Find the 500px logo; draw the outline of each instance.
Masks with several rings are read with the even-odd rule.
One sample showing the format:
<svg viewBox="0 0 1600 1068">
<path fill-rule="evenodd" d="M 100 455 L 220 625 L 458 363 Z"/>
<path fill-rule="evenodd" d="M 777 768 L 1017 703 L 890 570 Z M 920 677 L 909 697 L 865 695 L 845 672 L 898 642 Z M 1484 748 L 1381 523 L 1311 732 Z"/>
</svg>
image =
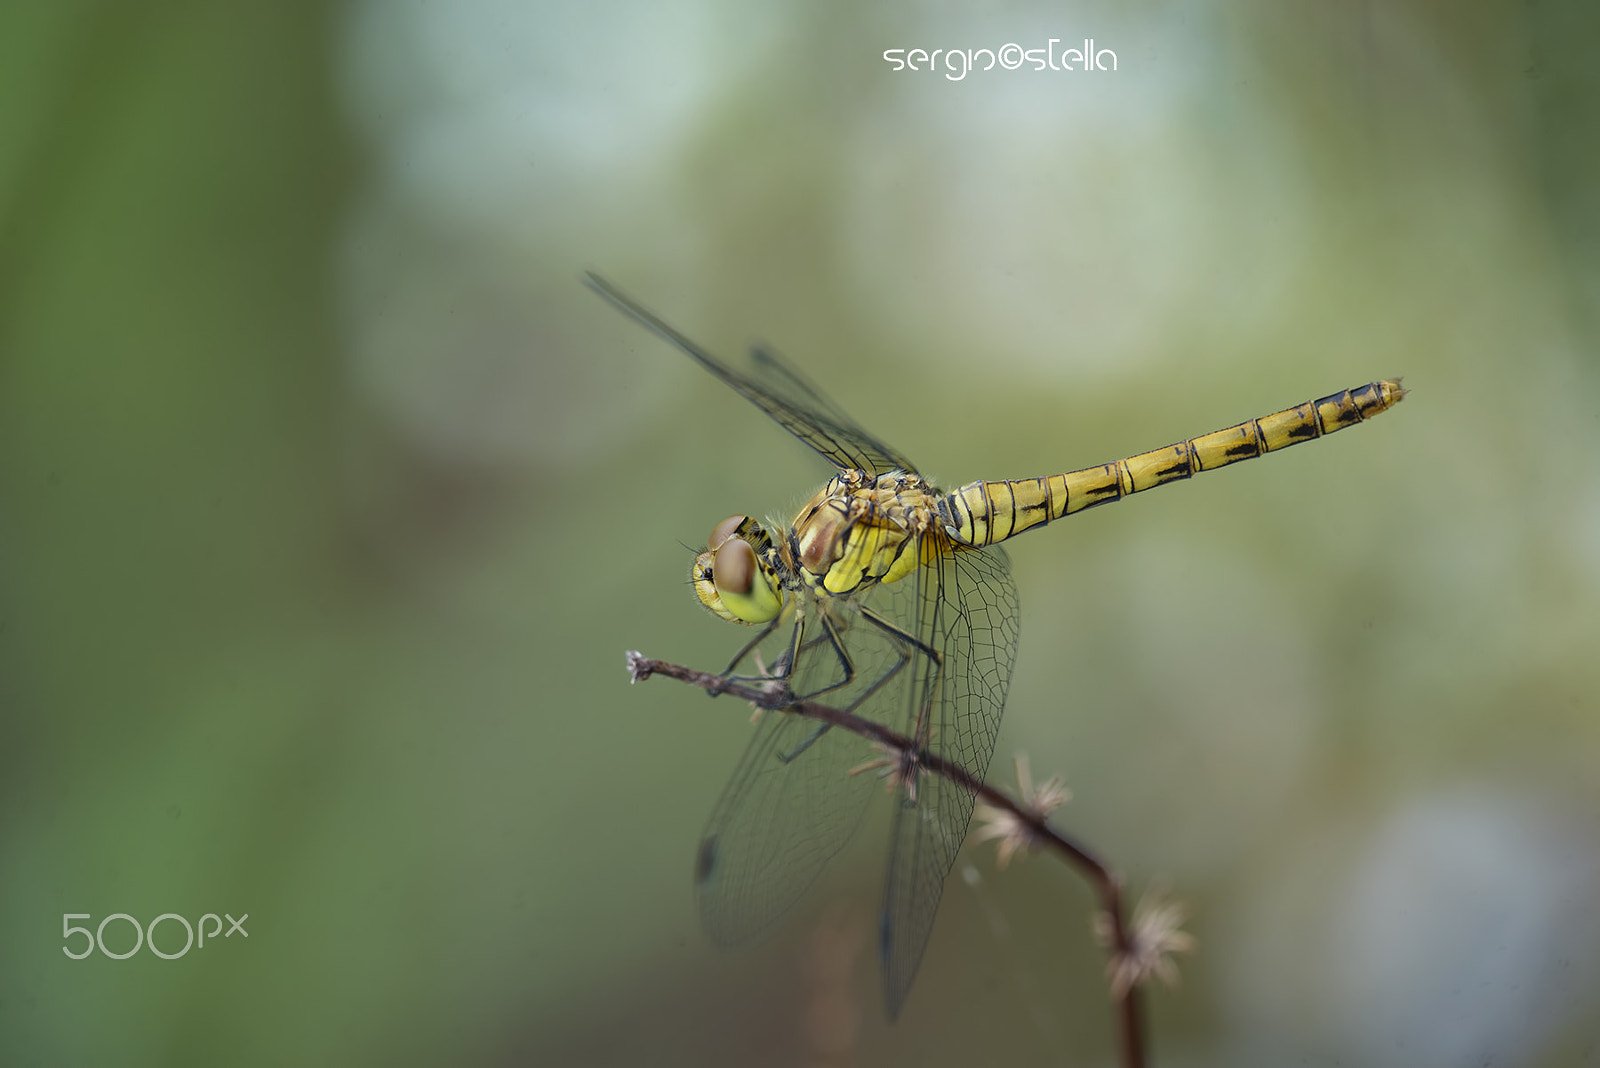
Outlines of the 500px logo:
<svg viewBox="0 0 1600 1068">
<path fill-rule="evenodd" d="M 1053 46 L 1062 40 L 1051 38 L 1045 49 L 1024 50 L 1020 44 L 1008 43 L 998 49 L 935 49 L 931 54 L 922 48 L 909 49 L 894 48 L 883 51 L 883 59 L 894 65 L 894 70 L 936 70 L 942 53 L 948 80 L 961 81 L 972 69 L 991 70 L 997 64 L 1007 70 L 1016 70 L 1027 64 L 1034 64 L 1034 70 L 1095 71 L 1117 71 L 1117 56 L 1111 49 L 1095 49 L 1093 39 L 1084 39 L 1081 48 L 1066 49 L 1058 54 Z M 987 57 L 987 65 L 978 67 L 979 57 Z M 927 63 L 925 67 L 918 67 L 918 61 Z"/>
<path fill-rule="evenodd" d="M 62 946 L 63 953 L 71 959 L 80 960 L 90 956 L 97 947 L 104 956 L 117 960 L 125 959 L 134 955 L 146 943 L 151 952 L 164 959 L 176 959 L 185 955 L 195 943 L 195 929 L 184 916 L 173 913 L 163 914 L 153 919 L 145 929 L 130 914 L 118 913 L 105 916 L 92 934 L 87 927 L 72 926 L 70 921 L 78 919 L 91 919 L 91 914 L 63 914 L 63 934 L 64 942 L 76 934 L 83 934 L 87 940 L 82 952 L 75 952 L 67 945 Z M 133 947 L 125 952 L 114 952 L 105 946 L 103 936 L 105 928 L 112 920 L 125 920 L 133 929 L 135 936 Z M 186 941 L 182 949 L 172 953 L 162 951 L 155 943 L 155 933 L 158 926 L 167 919 L 180 923 L 186 932 Z M 214 921 L 214 927 L 209 935 L 214 941 L 222 928 L 222 920 L 216 914 L 208 913 L 199 919 L 199 947 L 203 949 L 208 934 L 205 930 L 206 920 Z M 236 932 L 248 939 L 248 932 L 242 927 L 250 914 L 246 913 L 236 920 L 225 913 L 230 926 L 224 938 L 230 937 Z"/>
</svg>

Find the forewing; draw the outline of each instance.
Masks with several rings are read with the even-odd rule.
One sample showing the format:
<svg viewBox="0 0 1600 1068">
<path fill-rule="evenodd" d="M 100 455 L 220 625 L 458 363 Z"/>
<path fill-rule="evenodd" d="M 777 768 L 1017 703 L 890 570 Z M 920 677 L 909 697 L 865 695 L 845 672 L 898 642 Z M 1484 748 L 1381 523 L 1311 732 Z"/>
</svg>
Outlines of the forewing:
<svg viewBox="0 0 1600 1068">
<path fill-rule="evenodd" d="M 896 470 L 915 472 L 913 463 L 862 428 L 834 402 L 821 393 L 801 372 L 772 349 L 759 345 L 752 348 L 750 356 L 755 381 L 742 381 L 725 368 L 713 371 L 835 465 L 881 474 Z"/>
<path fill-rule="evenodd" d="M 593 272 L 586 275 L 587 283 L 620 310 L 658 336 L 676 346 L 840 469 L 855 468 L 879 475 L 897 469 L 914 472 L 910 462 L 867 432 L 817 389 L 802 374 L 771 350 L 759 347 L 752 350 L 748 368 L 743 372 L 728 366 Z"/>
<path fill-rule="evenodd" d="M 982 780 L 992 757 L 1014 663 L 1019 631 L 1018 598 L 1007 555 L 1000 547 L 972 550 L 954 548 L 918 570 L 918 638 L 942 654 L 942 678 L 920 657 L 902 730 L 914 735 L 919 708 L 931 709 L 930 750 Z M 940 776 L 922 773 L 916 784 L 915 800 L 901 791 L 894 818 L 889 869 L 880 932 L 887 1009 L 892 1020 L 904 1003 L 930 937 L 944 883 L 967 832 L 974 805 L 972 793 Z"/>
</svg>

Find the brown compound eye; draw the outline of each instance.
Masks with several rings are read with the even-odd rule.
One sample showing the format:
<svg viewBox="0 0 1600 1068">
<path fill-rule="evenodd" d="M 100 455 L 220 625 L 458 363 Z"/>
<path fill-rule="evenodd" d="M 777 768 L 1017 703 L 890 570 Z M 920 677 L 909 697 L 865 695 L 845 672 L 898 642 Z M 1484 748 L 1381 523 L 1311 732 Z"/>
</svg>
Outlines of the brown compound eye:
<svg viewBox="0 0 1600 1068">
<path fill-rule="evenodd" d="M 735 515 L 725 519 L 714 528 L 708 540 L 707 546 L 710 551 L 715 552 L 749 520 L 749 516 Z"/>
<path fill-rule="evenodd" d="M 715 603 L 709 599 L 705 588 L 696 586 L 703 602 L 720 614 L 727 613 L 745 623 L 764 623 L 775 619 L 783 609 L 784 593 L 775 571 L 742 536 L 727 537 L 711 556 L 711 590 Z"/>
<path fill-rule="evenodd" d="M 752 589 L 757 566 L 756 554 L 751 546 L 741 538 L 733 537 L 724 540 L 716 551 L 712 567 L 713 581 L 720 594 L 733 596 L 748 595 Z"/>
</svg>

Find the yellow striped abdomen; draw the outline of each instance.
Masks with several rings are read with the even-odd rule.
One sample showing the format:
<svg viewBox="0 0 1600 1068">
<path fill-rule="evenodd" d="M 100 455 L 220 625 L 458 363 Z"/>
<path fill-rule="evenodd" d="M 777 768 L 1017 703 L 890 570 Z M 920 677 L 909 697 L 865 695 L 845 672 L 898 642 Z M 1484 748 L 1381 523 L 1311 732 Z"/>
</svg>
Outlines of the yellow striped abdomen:
<svg viewBox="0 0 1600 1068">
<path fill-rule="evenodd" d="M 1037 479 L 973 482 L 940 499 L 937 506 L 947 532 L 955 541 L 974 546 L 990 545 L 1057 518 L 1158 486 L 1335 432 L 1384 412 L 1407 395 L 1399 379 L 1388 379 L 1331 395 L 1231 427 L 1112 463 Z"/>
</svg>

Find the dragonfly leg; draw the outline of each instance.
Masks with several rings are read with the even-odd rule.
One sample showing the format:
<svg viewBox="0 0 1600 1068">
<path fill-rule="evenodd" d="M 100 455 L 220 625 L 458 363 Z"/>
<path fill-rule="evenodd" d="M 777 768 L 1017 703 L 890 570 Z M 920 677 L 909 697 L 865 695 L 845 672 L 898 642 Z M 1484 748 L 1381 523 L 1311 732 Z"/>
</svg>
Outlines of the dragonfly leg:
<svg viewBox="0 0 1600 1068">
<path fill-rule="evenodd" d="M 823 631 L 822 635 L 805 644 L 799 651 L 803 652 L 813 648 L 825 641 L 831 645 L 843 676 L 841 680 L 818 689 L 796 700 L 809 700 L 820 695 L 850 684 L 854 680 L 856 673 L 854 665 L 840 638 L 833 621 L 824 613 L 820 617 Z M 778 760 L 787 764 L 803 753 L 830 730 L 833 724 L 820 724 L 803 740 L 791 750 L 778 754 Z M 853 711 L 866 696 L 870 696 L 882 683 L 881 678 L 864 694 L 851 704 L 849 710 Z M 887 674 L 892 675 L 898 666 Z"/>
<path fill-rule="evenodd" d="M 818 615 L 823 634 L 796 652 L 802 652 L 826 641 L 830 645 L 837 660 L 842 676 L 839 680 L 802 695 L 796 695 L 795 701 L 806 701 L 846 686 L 853 682 L 856 676 L 855 666 L 843 644 L 834 621 L 824 612 Z M 796 663 L 795 659 L 791 657 L 790 664 Z"/>
<path fill-rule="evenodd" d="M 911 655 L 908 651 L 901 649 L 896 663 L 886 671 L 849 705 L 845 711 L 853 714 L 860 706 L 897 675 L 909 663 Z"/>
<path fill-rule="evenodd" d="M 792 749 L 785 752 L 777 753 L 777 759 L 782 763 L 787 764 L 803 753 L 832 728 L 832 724 L 823 723 L 819 725 L 802 741 Z"/>
<path fill-rule="evenodd" d="M 786 682 L 789 672 L 788 664 L 793 663 L 793 649 L 802 632 L 802 620 L 797 618 L 788 650 L 782 655 L 772 671 L 755 675 L 741 675 L 735 673 L 740 663 L 774 632 L 783 620 L 781 616 L 768 623 L 751 641 L 741 647 L 720 677 L 722 683 L 738 682 L 767 683 L 776 680 Z M 711 691 L 712 696 L 718 696 L 723 690 Z"/>
<path fill-rule="evenodd" d="M 773 633 L 781 621 L 781 617 L 775 619 L 766 626 L 750 641 L 740 648 L 722 674 L 725 678 L 735 678 L 734 673 L 739 664 L 754 650 Z"/>
<path fill-rule="evenodd" d="M 852 701 L 843 711 L 853 714 L 863 704 L 900 673 L 910 661 L 914 650 L 922 652 L 938 667 L 941 658 L 937 652 L 879 616 L 864 609 L 862 614 L 891 637 L 900 650 L 897 662 Z M 797 701 L 810 699 L 848 684 L 854 680 L 856 672 L 852 661 L 831 621 L 823 618 L 824 635 L 811 640 L 802 647 L 802 651 L 812 648 L 824 641 L 830 642 L 844 674 L 843 680 L 796 698 Z M 822 724 L 793 749 L 778 756 L 781 762 L 788 763 L 801 754 L 831 729 L 832 724 Z"/>
<path fill-rule="evenodd" d="M 823 635 L 804 641 L 804 615 L 797 615 L 788 643 L 773 665 L 760 674 L 734 674 L 736 667 L 773 633 L 781 620 L 775 620 L 767 626 L 751 641 L 741 648 L 721 677 L 721 682 L 747 682 L 761 684 L 781 683 L 784 688 L 783 699 L 774 698 L 772 707 L 781 707 L 814 697 L 819 694 L 849 683 L 854 677 L 853 667 L 843 650 L 832 623 L 823 617 Z M 842 681 L 804 695 L 795 695 L 788 685 L 795 665 L 801 656 L 824 642 L 829 643 L 838 657 L 844 673 Z"/>
<path fill-rule="evenodd" d="M 897 661 L 843 710 L 852 714 L 901 672 L 911 660 L 913 650 L 922 651 L 937 666 L 940 660 L 937 652 L 887 621 L 868 610 L 863 610 L 862 615 L 886 632 L 894 641 L 899 650 Z M 804 648 L 811 648 L 825 639 L 831 642 L 845 676 L 843 680 L 818 690 L 798 700 L 805 700 L 849 684 L 855 677 L 854 665 L 831 623 L 824 620 L 824 637 L 811 640 Z M 822 724 L 793 749 L 778 756 L 786 764 L 802 753 L 831 729 L 832 724 Z"/>
<path fill-rule="evenodd" d="M 927 658 L 933 669 L 933 676 L 926 686 L 927 699 L 921 702 L 912 736 L 922 747 L 926 747 L 930 739 L 930 713 L 936 697 L 943 672 L 943 657 L 939 651 L 871 610 L 862 609 L 861 616 L 884 632 L 902 648 L 901 661 L 880 679 L 867 694 L 861 695 L 863 699 L 903 668 L 910 659 L 914 650 Z"/>
<path fill-rule="evenodd" d="M 922 653 L 934 664 L 936 671 L 942 669 L 942 656 L 940 652 L 870 609 L 862 608 L 860 612 L 861 617 L 876 626 L 898 643 Z M 909 659 L 909 652 L 901 654 Z"/>
</svg>

